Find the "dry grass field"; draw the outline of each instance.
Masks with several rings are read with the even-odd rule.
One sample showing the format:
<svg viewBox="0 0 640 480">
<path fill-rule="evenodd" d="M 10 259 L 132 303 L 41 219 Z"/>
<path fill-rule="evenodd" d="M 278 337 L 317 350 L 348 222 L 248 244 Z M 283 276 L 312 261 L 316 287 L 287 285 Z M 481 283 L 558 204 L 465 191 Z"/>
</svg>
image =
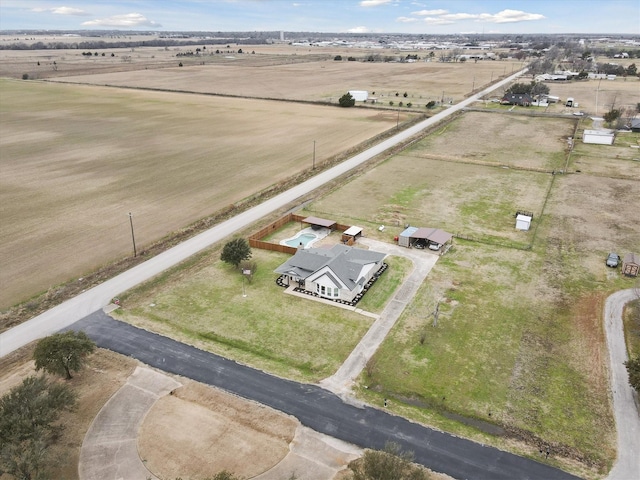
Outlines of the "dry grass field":
<svg viewBox="0 0 640 480">
<path fill-rule="evenodd" d="M 194 47 L 103 49 L 97 57 L 85 57 L 80 50 L 0 51 L 0 76 L 20 77 L 27 66 L 30 77 L 97 84 L 93 86 L 60 86 L 5 80 L 0 85 L 2 196 L 0 219 L 13 228 L 4 229 L 0 237 L 0 254 L 5 266 L 0 274 L 0 309 L 8 307 L 128 254 L 132 249 L 127 213 L 132 212 L 136 241 L 142 248 L 163 236 L 308 168 L 314 140 L 319 163 L 394 126 L 398 115 L 380 110 L 341 110 L 308 105 L 106 88 L 101 85 L 170 89 L 229 95 L 335 102 L 347 89 L 369 89 L 388 107 L 388 99 L 410 101 L 418 108 L 432 99 L 458 99 L 520 66 L 509 61 L 445 64 L 436 62 L 394 63 L 334 62 L 334 54 L 364 56 L 372 53 L 366 50 L 308 48 L 280 45 L 275 46 L 244 46 L 245 54 L 203 56 L 204 66 L 199 59 L 180 57 L 186 66 L 177 68 L 176 55 Z"/>
<path fill-rule="evenodd" d="M 487 241 L 525 246 L 532 242 L 533 232 L 519 232 L 514 230 L 514 216 L 517 208 L 533 212 L 536 217 L 540 214 L 555 170 L 561 170 L 566 161 L 567 137 L 573 133 L 575 120 L 550 118 L 541 119 L 524 116 L 490 113 L 468 112 L 376 168 L 367 172 L 350 183 L 348 187 L 339 189 L 307 206 L 307 213 L 332 218 L 343 223 L 367 224 L 375 236 L 375 225 L 383 224 L 389 227 L 383 234 L 383 239 L 390 241 L 406 224 L 438 227 L 451 232 L 482 238 Z"/>
<path fill-rule="evenodd" d="M 128 213 L 132 211 L 136 240 L 139 249 L 182 227 L 311 167 L 314 140 L 318 164 L 396 125 L 397 117 L 379 111 L 303 105 L 289 102 L 275 102 L 179 94 L 1 80 L 0 87 L 1 171 L 0 218 L 4 227 L 0 235 L 0 256 L 2 260 L 0 306 L 4 308 L 112 260 L 133 253 Z"/>
<path fill-rule="evenodd" d="M 555 105 L 550 111 L 561 111 L 565 113 L 576 111 L 582 111 L 591 116 L 602 116 L 613 107 L 635 110 L 640 100 L 640 77 L 620 77 L 613 80 L 589 80 L 564 83 L 547 83 L 550 89 L 550 94 L 565 100 L 569 97 L 573 97 L 580 107 L 568 108 L 563 107 L 564 103 Z"/>
<path fill-rule="evenodd" d="M 604 298 L 612 291 L 633 285 L 603 263 L 608 251 L 637 251 L 640 231 L 637 221 L 637 206 L 640 202 L 640 173 L 629 146 L 639 134 L 625 134 L 626 146 L 578 145 L 576 158 L 614 168 L 600 168 L 590 175 L 571 162 L 568 175 L 541 173 L 526 168 L 557 168 L 567 154 L 565 137 L 573 131 L 575 120 L 506 116 L 471 112 L 307 207 L 304 213 L 369 226 L 367 234 L 390 241 L 406 224 L 437 227 L 478 238 L 479 242 L 454 240 L 454 248 L 438 262 L 418 296 L 380 349 L 368 375 L 363 375 L 361 393 L 372 402 L 382 395 L 419 408 L 404 413 L 451 430 L 448 424 L 432 412 L 452 412 L 470 420 L 479 419 L 505 427 L 508 437 L 526 442 L 509 447 L 534 456 L 538 445 L 552 444 L 559 466 L 595 479 L 610 466 L 615 450 L 615 436 L 608 394 L 607 357 L 601 317 Z M 515 232 L 513 214 L 518 207 L 534 212 L 533 231 Z M 431 313 L 439 301 L 441 313 L 437 328 L 433 329 Z M 526 170 L 499 167 L 516 151 L 512 165 Z M 382 223 L 388 226 L 382 234 L 373 227 Z M 521 143 L 509 144 L 511 138 L 521 138 Z M 347 199 L 356 197 L 363 201 L 347 203 Z M 468 133 L 470 125 L 475 125 L 473 137 Z"/>
<path fill-rule="evenodd" d="M 214 473 L 225 470 L 243 478 L 250 478 L 269 470 L 287 455 L 298 423 L 294 418 L 269 408 L 195 382 L 185 381 L 185 385 L 157 401 L 145 418 L 139 432 L 138 449 L 141 458 L 148 469 L 160 478 L 208 478 Z"/>
<path fill-rule="evenodd" d="M 195 50 L 196 46 L 142 47 L 131 49 L 108 48 L 93 50 L 98 56 L 84 56 L 82 50 L 28 50 L 22 51 L 0 50 L 0 76 L 19 78 L 26 73 L 30 78 L 93 84 L 165 89 L 267 98 L 334 102 L 348 90 L 367 90 L 379 99 L 379 104 L 388 105 L 389 100 L 411 102 L 416 107 L 422 107 L 431 100 L 457 101 L 498 79 L 522 68 L 522 62 L 512 60 L 447 63 L 438 62 L 435 56 L 432 62 L 399 63 L 361 62 L 368 56 L 403 58 L 408 54 L 416 53 L 423 59 L 428 56 L 428 51 L 406 51 L 329 47 L 325 48 L 288 45 L 232 45 L 227 49 L 225 45 L 209 45 L 201 56 L 177 57 L 176 55 Z M 344 60 L 340 62 L 334 61 L 335 55 L 341 55 Z M 346 61 L 351 56 L 359 61 Z M 239 47 L 244 53 L 236 53 Z M 219 49 L 222 53 L 212 53 Z"/>
<path fill-rule="evenodd" d="M 431 100 L 440 101 L 444 97 L 446 101 L 458 102 L 471 93 L 473 88 L 478 89 L 505 74 L 510 74 L 517 65 L 510 62 L 490 61 L 447 64 L 436 62 L 397 63 L 337 62 L 330 58 L 312 61 L 287 62 L 288 57 L 278 57 L 278 64 L 261 66 L 254 65 L 262 59 L 257 54 L 255 60 L 249 53 L 231 58 L 222 57 L 210 62 L 205 58 L 205 65 L 195 64 L 178 67 L 179 59 L 175 60 L 173 66 L 150 73 L 147 69 L 131 72 L 65 76 L 58 75 L 55 80 L 94 84 L 167 89 L 266 98 L 318 101 L 337 103 L 338 98 L 349 90 L 366 90 L 378 99 L 379 104 L 386 105 L 391 101 L 411 102 L 416 107 L 422 107 Z"/>
</svg>

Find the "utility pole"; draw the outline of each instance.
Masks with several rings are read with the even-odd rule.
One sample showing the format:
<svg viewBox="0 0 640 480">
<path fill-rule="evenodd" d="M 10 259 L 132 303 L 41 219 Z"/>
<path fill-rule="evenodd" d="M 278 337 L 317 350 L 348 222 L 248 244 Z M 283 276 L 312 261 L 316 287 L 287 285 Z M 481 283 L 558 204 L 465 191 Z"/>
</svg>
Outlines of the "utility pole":
<svg viewBox="0 0 640 480">
<path fill-rule="evenodd" d="M 316 142 L 314 139 L 313 144 L 313 157 L 312 170 L 315 170 L 316 152 Z"/>
<path fill-rule="evenodd" d="M 132 214 L 133 213 L 129 212 L 129 216 L 131 229 L 132 239 L 133 245 L 134 257 L 138 256 L 137 255 L 135 240 L 133 223 L 132 218 Z"/>
<path fill-rule="evenodd" d="M 400 128 L 399 127 L 399 110 L 397 113 L 397 122 L 396 129 Z"/>
</svg>

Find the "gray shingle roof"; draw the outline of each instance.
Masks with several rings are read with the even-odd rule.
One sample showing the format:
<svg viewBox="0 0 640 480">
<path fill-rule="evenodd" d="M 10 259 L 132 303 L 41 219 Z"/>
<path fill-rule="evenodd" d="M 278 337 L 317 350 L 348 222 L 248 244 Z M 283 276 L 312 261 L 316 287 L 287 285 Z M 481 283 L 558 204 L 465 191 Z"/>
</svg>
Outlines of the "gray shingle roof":
<svg viewBox="0 0 640 480">
<path fill-rule="evenodd" d="M 354 288 L 363 266 L 372 263 L 380 262 L 385 258 L 386 254 L 364 249 L 350 247 L 345 245 L 338 244 L 329 249 L 316 248 L 306 249 L 299 249 L 296 254 L 276 269 L 274 273 L 293 275 L 305 279 L 325 266 L 329 267 L 336 277 L 350 289 Z"/>
</svg>

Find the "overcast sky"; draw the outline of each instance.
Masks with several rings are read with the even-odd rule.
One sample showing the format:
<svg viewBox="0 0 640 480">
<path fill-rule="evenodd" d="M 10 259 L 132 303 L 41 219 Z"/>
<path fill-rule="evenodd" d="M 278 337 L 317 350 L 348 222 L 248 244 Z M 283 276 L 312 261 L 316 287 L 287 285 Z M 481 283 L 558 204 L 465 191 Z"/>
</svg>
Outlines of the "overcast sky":
<svg viewBox="0 0 640 480">
<path fill-rule="evenodd" d="M 90 29 L 152 30 L 163 31 L 278 31 L 404 33 L 443 34 L 466 33 L 609 33 L 640 34 L 640 0 L 393 0 L 115 0 L 0 0 L 0 30 L 31 29 L 67 30 Z"/>
</svg>

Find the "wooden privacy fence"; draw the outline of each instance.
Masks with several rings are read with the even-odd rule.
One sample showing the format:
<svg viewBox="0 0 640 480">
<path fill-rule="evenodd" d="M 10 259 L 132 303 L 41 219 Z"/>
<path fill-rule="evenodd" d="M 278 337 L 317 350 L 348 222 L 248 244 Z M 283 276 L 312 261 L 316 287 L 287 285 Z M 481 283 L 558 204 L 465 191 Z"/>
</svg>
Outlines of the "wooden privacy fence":
<svg viewBox="0 0 640 480">
<path fill-rule="evenodd" d="M 272 251 L 276 251 L 293 255 L 297 252 L 297 248 L 286 245 L 282 245 L 250 238 L 249 241 L 250 246 L 254 248 L 258 248 Z"/>
<path fill-rule="evenodd" d="M 249 243 L 250 247 L 263 249 L 272 251 L 276 251 L 293 255 L 297 252 L 297 248 L 286 245 L 282 245 L 270 242 L 262 241 L 262 239 L 286 224 L 293 221 L 302 222 L 306 217 L 291 213 L 288 214 L 280 218 L 258 231 L 249 236 Z M 345 231 L 350 227 L 336 223 L 334 229 Z"/>
</svg>

